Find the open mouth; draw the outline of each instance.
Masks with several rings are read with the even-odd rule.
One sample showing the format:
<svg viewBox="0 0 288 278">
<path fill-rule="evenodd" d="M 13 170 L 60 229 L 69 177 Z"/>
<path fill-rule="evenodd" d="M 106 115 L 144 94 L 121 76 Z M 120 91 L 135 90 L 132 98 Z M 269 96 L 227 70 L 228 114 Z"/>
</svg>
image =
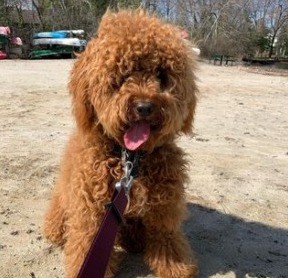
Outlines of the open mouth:
<svg viewBox="0 0 288 278">
<path fill-rule="evenodd" d="M 151 124 L 145 121 L 141 121 L 133 123 L 133 125 L 128 128 L 124 134 L 124 138 L 123 136 L 125 147 L 128 149 L 133 151 L 137 149 L 146 142 L 147 142 L 151 134 L 151 132 L 156 131 L 161 126 L 158 124 Z"/>
</svg>

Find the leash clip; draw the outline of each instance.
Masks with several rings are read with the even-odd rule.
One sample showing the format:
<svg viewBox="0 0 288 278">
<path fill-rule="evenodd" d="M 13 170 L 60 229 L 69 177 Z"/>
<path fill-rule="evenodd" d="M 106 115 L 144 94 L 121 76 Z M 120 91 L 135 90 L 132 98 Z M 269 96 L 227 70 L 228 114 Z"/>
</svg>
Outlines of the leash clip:
<svg viewBox="0 0 288 278">
<path fill-rule="evenodd" d="M 131 161 L 127 160 L 127 155 L 125 151 L 123 151 L 122 160 L 124 160 L 124 165 L 123 167 L 124 175 L 115 185 L 116 190 L 119 192 L 122 187 L 124 188 L 126 197 L 129 199 L 129 195 L 131 188 L 133 184 L 134 179 L 131 173 L 133 169 L 133 164 Z"/>
<path fill-rule="evenodd" d="M 124 186 L 126 197 L 129 198 L 129 194 L 132 186 L 133 184 L 134 179 L 132 175 L 131 174 L 133 167 L 133 163 L 129 161 L 126 161 L 124 167 L 125 178 L 126 184 Z"/>
<path fill-rule="evenodd" d="M 129 202 L 129 196 L 134 180 L 135 177 L 137 177 L 139 169 L 139 164 L 141 156 L 141 152 L 135 152 L 122 148 L 121 152 L 123 165 L 123 169 L 124 175 L 115 185 L 115 189 L 119 192 L 122 187 L 124 188 L 126 197 L 128 197 L 127 198 Z"/>
</svg>

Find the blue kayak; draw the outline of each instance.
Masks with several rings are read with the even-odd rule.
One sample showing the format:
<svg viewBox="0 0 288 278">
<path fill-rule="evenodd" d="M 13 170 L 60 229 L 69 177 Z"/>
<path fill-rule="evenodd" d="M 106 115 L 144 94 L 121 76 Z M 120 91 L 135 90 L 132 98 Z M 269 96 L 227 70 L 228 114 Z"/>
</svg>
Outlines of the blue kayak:
<svg viewBox="0 0 288 278">
<path fill-rule="evenodd" d="M 82 30 L 57 30 L 59 31 L 43 32 L 36 33 L 33 35 L 33 39 L 48 38 L 58 38 L 56 39 L 65 38 L 69 38 L 73 37 L 84 36 L 84 31 Z"/>
<path fill-rule="evenodd" d="M 44 32 L 36 33 L 33 35 L 33 39 L 42 38 L 68 38 L 70 35 L 71 34 L 65 31 L 53 31 L 51 32 Z"/>
</svg>

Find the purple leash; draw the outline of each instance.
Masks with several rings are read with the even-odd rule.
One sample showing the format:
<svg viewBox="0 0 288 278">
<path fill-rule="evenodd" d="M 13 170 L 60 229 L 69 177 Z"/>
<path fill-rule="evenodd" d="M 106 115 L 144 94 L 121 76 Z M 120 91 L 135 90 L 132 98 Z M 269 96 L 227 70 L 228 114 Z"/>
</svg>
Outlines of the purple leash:
<svg viewBox="0 0 288 278">
<path fill-rule="evenodd" d="M 131 153 L 129 153 L 125 150 L 122 150 L 122 158 L 124 161 L 124 177 L 120 181 L 115 184 L 115 189 L 111 201 L 106 206 L 107 209 L 101 224 L 88 252 L 82 265 L 77 278 L 103 278 L 105 274 L 119 226 L 124 222 L 123 215 L 129 200 L 129 194 L 133 181 L 133 177 L 131 174 L 134 169 L 134 166 L 136 166 L 138 171 L 139 156 L 138 154 L 134 156 L 133 162 L 130 161 Z"/>
</svg>

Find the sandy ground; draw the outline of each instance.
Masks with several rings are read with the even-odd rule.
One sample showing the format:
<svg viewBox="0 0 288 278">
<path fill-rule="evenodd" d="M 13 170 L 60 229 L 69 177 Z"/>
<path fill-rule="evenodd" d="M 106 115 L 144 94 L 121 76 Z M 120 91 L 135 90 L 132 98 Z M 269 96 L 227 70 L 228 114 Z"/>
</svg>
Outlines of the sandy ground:
<svg viewBox="0 0 288 278">
<path fill-rule="evenodd" d="M 182 138 L 179 143 L 191 156 L 191 183 L 187 185 L 188 205 L 191 216 L 185 224 L 184 229 L 198 257 L 200 268 L 201 278 L 212 277 L 259 277 L 288 278 L 288 94 L 288 72 L 268 74 L 262 71 L 237 66 L 221 67 L 201 63 L 198 74 L 201 92 L 195 125 L 195 136 Z M 66 88 L 67 79 L 73 60 L 60 60 L 28 61 L 7 60 L 0 62 L 0 237 L 0 277 L 28 277 L 45 278 L 64 277 L 61 249 L 52 247 L 41 235 L 41 225 L 63 148 L 74 123 L 70 113 L 70 102 Z M 153 277 L 140 256 L 129 255 L 124 261 L 118 277 Z"/>
</svg>

